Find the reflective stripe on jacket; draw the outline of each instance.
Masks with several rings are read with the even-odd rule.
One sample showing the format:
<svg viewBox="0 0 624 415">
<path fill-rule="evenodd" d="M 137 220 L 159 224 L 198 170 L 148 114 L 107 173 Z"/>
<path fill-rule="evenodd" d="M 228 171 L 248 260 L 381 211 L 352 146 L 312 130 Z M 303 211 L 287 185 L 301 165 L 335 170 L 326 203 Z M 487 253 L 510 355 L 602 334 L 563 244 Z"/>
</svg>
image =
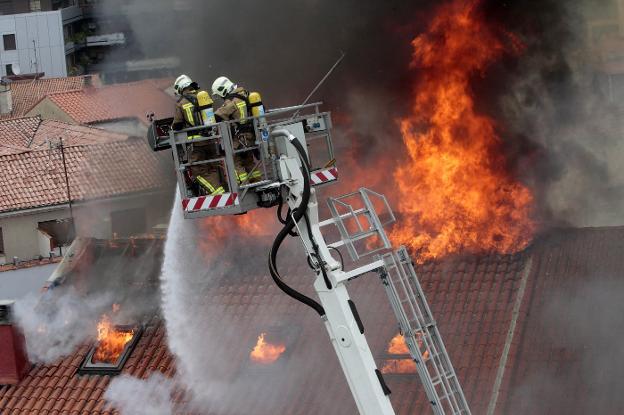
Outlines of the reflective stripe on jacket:
<svg viewBox="0 0 624 415">
<path fill-rule="evenodd" d="M 239 87 L 233 91 L 234 92 L 226 97 L 222 106 L 214 112 L 218 116 L 224 120 L 237 120 L 248 117 L 248 111 L 246 101 L 234 95 L 240 95 L 246 98 L 249 96 L 249 92 L 242 87 Z"/>
</svg>

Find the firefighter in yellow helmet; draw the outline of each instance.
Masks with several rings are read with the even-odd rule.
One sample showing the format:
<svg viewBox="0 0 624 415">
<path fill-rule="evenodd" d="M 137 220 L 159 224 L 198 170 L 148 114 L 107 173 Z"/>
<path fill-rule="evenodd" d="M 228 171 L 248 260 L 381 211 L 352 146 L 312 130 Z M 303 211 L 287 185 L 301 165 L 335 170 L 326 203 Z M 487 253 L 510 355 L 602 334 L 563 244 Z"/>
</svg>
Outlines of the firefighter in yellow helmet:
<svg viewBox="0 0 624 415">
<path fill-rule="evenodd" d="M 233 148 L 237 150 L 255 145 L 255 137 L 253 125 L 251 121 L 245 121 L 244 119 L 252 115 L 249 100 L 250 93 L 245 89 L 235 84 L 226 77 L 222 76 L 215 80 L 212 86 L 212 94 L 223 98 L 224 102 L 222 106 L 215 111 L 215 117 L 218 122 L 226 120 L 244 120 L 234 125 L 233 140 Z M 248 182 L 252 183 L 261 179 L 261 172 L 254 168 L 255 164 L 253 155 L 253 151 L 249 151 L 239 153 L 235 156 L 234 161 L 238 183 Z"/>
<path fill-rule="evenodd" d="M 175 92 L 179 97 L 175 106 L 175 113 L 172 128 L 177 130 L 216 123 L 212 108 L 212 100 L 207 92 L 201 90 L 196 82 L 186 75 L 181 75 L 175 80 L 174 87 Z M 225 192 L 222 182 L 220 170 L 221 166 L 215 162 L 196 166 L 191 166 L 190 171 L 186 170 L 185 175 L 192 184 L 197 194 L 217 195 Z M 219 157 L 218 145 L 211 140 L 191 144 L 190 163 L 212 159 Z M 192 140 L 202 138 L 201 132 L 195 131 L 188 134 L 188 139 Z"/>
</svg>

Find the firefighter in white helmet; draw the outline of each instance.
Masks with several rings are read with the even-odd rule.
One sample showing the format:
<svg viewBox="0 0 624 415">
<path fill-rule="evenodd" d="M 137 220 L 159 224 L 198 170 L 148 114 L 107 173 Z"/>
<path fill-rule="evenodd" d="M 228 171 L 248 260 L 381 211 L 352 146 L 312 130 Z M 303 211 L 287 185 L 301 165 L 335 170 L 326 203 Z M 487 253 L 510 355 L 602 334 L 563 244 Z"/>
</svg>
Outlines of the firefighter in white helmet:
<svg viewBox="0 0 624 415">
<path fill-rule="evenodd" d="M 214 82 L 212 86 L 212 91 L 213 95 L 223 98 L 224 102 L 222 106 L 215 111 L 215 115 L 217 122 L 228 120 L 242 120 L 233 125 L 233 145 L 235 150 L 255 145 L 255 137 L 253 125 L 250 121 L 244 120 L 248 117 L 252 116 L 252 108 L 261 107 L 260 95 L 257 93 L 250 93 L 245 89 L 235 84 L 226 77 L 220 76 Z M 255 164 L 253 155 L 253 151 L 250 151 L 238 153 L 234 160 L 238 182 L 254 182 L 261 179 L 261 172 L 254 168 Z"/>
<path fill-rule="evenodd" d="M 181 75 L 175 80 L 174 87 L 175 92 L 179 97 L 175 106 L 175 113 L 172 128 L 177 130 L 215 123 L 212 105 L 212 100 L 207 92 L 200 89 L 197 83 L 192 81 L 188 75 Z M 216 162 L 191 167 L 185 174 L 191 182 L 197 194 L 217 195 L 225 192 L 221 177 L 221 165 Z M 210 140 L 192 144 L 190 163 L 212 159 L 219 157 L 218 144 Z M 202 131 L 188 132 L 188 140 L 203 138 Z"/>
</svg>

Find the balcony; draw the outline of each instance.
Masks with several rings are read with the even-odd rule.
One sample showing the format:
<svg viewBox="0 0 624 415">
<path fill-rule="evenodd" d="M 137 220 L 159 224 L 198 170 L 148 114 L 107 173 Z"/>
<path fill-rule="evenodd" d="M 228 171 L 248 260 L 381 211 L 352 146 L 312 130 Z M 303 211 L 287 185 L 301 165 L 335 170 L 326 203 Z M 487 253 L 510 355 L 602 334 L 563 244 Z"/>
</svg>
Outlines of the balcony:
<svg viewBox="0 0 624 415">
<path fill-rule="evenodd" d="M 109 34 L 99 35 L 86 36 L 86 47 L 99 46 L 124 45 L 126 41 L 124 33 L 113 33 Z"/>
<path fill-rule="evenodd" d="M 66 25 L 82 19 L 83 17 L 82 9 L 76 5 L 71 6 L 67 7 L 61 9 L 61 14 L 63 25 Z"/>
</svg>

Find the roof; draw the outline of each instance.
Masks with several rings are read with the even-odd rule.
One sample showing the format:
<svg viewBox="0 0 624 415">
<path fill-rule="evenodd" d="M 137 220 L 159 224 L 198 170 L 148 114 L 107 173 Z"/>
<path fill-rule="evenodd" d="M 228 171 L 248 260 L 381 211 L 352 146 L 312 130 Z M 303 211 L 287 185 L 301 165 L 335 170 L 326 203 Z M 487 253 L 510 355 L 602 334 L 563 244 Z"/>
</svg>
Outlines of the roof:
<svg viewBox="0 0 624 415">
<path fill-rule="evenodd" d="M 0 155 L 13 154 L 49 147 L 49 142 L 55 142 L 62 137 L 65 146 L 92 144 L 97 144 L 125 140 L 129 137 L 123 134 L 111 132 L 110 131 L 83 126 L 74 125 L 53 120 L 43 120 L 38 116 L 4 120 L 0 120 Z"/>
<path fill-rule="evenodd" d="M 70 191 L 73 201 L 78 201 L 123 195 L 135 192 L 158 190 L 169 180 L 160 158 L 152 151 L 144 140 L 131 138 L 126 141 L 113 141 L 109 143 L 97 145 L 73 145 L 65 148 L 65 156 L 68 174 Z M 60 148 L 49 148 L 0 156 L 0 212 L 6 212 L 39 207 L 52 206 L 68 202 L 64 168 Z M 52 124 L 49 128 L 54 129 L 57 124 Z"/>
<path fill-rule="evenodd" d="M 37 102 L 48 94 L 66 91 L 77 90 L 84 88 L 88 84 L 97 84 L 100 82 L 92 75 L 84 75 L 82 76 L 77 76 L 57 78 L 42 78 L 34 80 L 30 80 L 12 81 L 11 86 L 13 107 L 13 111 L 9 114 L 1 114 L 0 119 L 6 119 L 18 117 L 23 117 Z"/>
<path fill-rule="evenodd" d="M 99 88 L 91 88 L 51 94 L 46 97 L 55 104 L 72 119 L 78 124 L 88 124 L 128 118 L 135 118 L 147 125 L 147 114 L 153 112 L 158 119 L 171 116 L 173 109 L 173 98 L 162 91 L 156 83 L 148 80 L 136 82 L 106 86 Z"/>
<path fill-rule="evenodd" d="M 582 376 L 583 369 L 595 362 L 603 343 L 592 345 L 585 336 L 596 331 L 596 323 L 614 313 L 613 306 L 603 309 L 592 302 L 593 312 L 583 321 L 574 319 L 565 324 L 544 317 L 552 303 L 573 291 L 582 298 L 579 285 L 593 285 L 606 275 L 615 280 L 624 273 L 624 228 L 613 228 L 557 230 L 541 238 L 527 251 L 514 255 L 455 257 L 418 266 L 417 271 L 473 413 L 484 414 L 497 388 L 496 413 L 588 413 L 589 407 L 608 408 L 600 413 L 622 413 L 624 403 L 612 396 L 619 384 L 611 382 L 611 388 L 597 389 L 593 386 L 603 371 L 595 376 Z M 222 341 L 203 346 L 221 362 L 228 362 L 217 375 L 206 375 L 229 385 L 202 413 L 306 414 L 327 413 L 327 402 L 331 402 L 331 414 L 353 414 L 356 409 L 324 328 L 314 313 L 282 294 L 271 282 L 265 272 L 252 272 L 256 264 L 245 267 L 245 274 L 214 277 L 203 293 L 209 300 L 211 330 L 224 336 Z M 84 345 L 54 364 L 36 366 L 18 386 L 0 387 L 0 410 L 10 414 L 39 414 L 60 412 L 102 414 L 112 409 L 102 397 L 111 379 L 107 376 L 78 376 L 74 373 L 89 349 Z M 396 333 L 396 324 L 378 280 L 372 276 L 352 281 L 349 290 L 362 317 L 368 340 L 379 364 L 383 361 L 388 342 Z M 176 359 L 168 347 L 164 322 L 159 317 L 148 320 L 148 327 L 124 368 L 124 373 L 139 378 L 148 378 L 155 371 L 170 377 L 176 373 Z M 282 364 L 266 370 L 250 367 L 247 357 L 258 333 L 273 327 L 282 327 L 294 330 L 288 353 Z M 391 399 L 397 414 L 429 413 L 416 375 L 385 375 L 392 392 Z M 298 290 L 310 285 L 309 272 L 292 263 L 281 270 Z M 620 343 L 615 342 L 608 355 L 600 359 L 613 365 L 618 378 L 621 365 L 609 357 L 618 356 Z M 95 262 L 98 270 L 86 268 L 82 272 L 102 272 L 102 263 Z M 157 281 L 160 267 L 154 266 L 149 271 Z M 174 400 L 180 407 L 185 400 L 179 393 Z M 109 267 L 117 269 L 120 264 L 112 263 Z"/>
</svg>

